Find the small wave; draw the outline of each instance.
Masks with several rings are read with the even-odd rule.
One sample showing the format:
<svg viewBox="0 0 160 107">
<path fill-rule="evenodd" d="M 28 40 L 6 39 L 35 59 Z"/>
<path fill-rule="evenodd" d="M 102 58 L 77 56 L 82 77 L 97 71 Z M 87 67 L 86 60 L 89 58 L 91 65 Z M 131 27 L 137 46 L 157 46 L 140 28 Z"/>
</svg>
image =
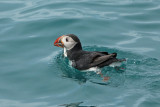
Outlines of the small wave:
<svg viewBox="0 0 160 107">
<path fill-rule="evenodd" d="M 49 104 L 46 102 L 32 102 L 30 103 L 24 102 L 13 100 L 4 99 L 0 99 L 1 106 L 4 107 L 33 107 L 42 106 L 46 106 Z"/>
<path fill-rule="evenodd" d="M 40 62 L 49 62 L 52 58 L 58 54 L 58 52 L 52 52 L 51 54 L 41 59 L 40 58 Z"/>
</svg>

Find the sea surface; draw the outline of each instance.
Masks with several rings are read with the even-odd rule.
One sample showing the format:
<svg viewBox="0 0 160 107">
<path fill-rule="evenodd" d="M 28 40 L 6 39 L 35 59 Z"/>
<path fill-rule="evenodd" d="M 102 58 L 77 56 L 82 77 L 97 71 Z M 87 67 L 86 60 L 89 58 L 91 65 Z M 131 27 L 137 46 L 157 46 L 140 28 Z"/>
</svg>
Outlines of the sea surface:
<svg viewBox="0 0 160 107">
<path fill-rule="evenodd" d="M 160 107 L 160 0 L 0 0 L 0 107 Z M 114 67 L 105 67 L 101 69 L 104 75 L 110 77 L 108 81 L 104 81 L 101 77 L 94 72 L 82 72 L 75 69 L 70 66 L 67 58 L 64 58 L 62 48 L 55 47 L 53 44 L 56 39 L 65 34 L 76 34 L 80 39 L 84 50 L 93 51 L 106 51 L 110 53 L 114 52 L 118 53 L 118 58 L 125 58 L 128 60 L 121 65 L 122 69 L 117 69 Z"/>
</svg>

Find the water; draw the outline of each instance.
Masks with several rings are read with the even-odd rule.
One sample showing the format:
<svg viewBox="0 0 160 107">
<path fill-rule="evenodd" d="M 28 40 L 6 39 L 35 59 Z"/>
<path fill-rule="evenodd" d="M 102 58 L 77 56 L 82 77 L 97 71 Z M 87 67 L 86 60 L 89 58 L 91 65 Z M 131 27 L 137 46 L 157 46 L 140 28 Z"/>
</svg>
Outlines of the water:
<svg viewBox="0 0 160 107">
<path fill-rule="evenodd" d="M 65 1 L 63 0 L 28 0 L 24 1 L 16 0 L 0 0 L 0 107 L 57 107 L 61 106 L 82 107 L 90 107 L 94 106 L 99 107 L 160 107 L 160 52 L 159 48 L 160 44 L 160 4 L 160 0 L 87 0 L 76 1 L 72 0 Z M 62 48 L 53 47 L 53 43 L 55 39 L 64 34 L 72 33 L 78 35 L 85 50 L 96 51 L 118 52 L 118 58 L 127 58 L 127 62 L 123 64 L 125 70 L 117 70 L 111 67 L 106 67 L 102 69 L 103 74 L 110 77 L 109 81 L 103 82 L 101 77 L 92 72 L 81 72 L 70 67 L 67 59 L 63 58 L 62 52 Z"/>
</svg>

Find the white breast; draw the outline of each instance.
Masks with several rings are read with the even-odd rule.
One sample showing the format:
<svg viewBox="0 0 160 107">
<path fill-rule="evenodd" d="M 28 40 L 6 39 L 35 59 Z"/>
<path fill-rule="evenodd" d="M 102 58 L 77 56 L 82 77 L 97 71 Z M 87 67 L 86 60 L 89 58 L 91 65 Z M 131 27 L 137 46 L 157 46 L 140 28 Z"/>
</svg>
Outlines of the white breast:
<svg viewBox="0 0 160 107">
<path fill-rule="evenodd" d="M 64 47 L 64 56 L 67 57 L 66 47 L 65 49 Z"/>
</svg>

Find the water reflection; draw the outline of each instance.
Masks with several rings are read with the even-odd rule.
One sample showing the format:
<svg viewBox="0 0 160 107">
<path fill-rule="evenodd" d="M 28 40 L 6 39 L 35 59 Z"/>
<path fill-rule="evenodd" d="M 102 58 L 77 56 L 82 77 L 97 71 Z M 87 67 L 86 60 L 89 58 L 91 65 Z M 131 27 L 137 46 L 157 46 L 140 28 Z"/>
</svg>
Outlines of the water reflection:
<svg viewBox="0 0 160 107">
<path fill-rule="evenodd" d="M 97 107 L 95 106 L 80 106 L 80 104 L 84 103 L 82 102 L 75 102 L 77 103 L 64 104 L 63 104 L 59 106 L 70 107 Z"/>
</svg>

